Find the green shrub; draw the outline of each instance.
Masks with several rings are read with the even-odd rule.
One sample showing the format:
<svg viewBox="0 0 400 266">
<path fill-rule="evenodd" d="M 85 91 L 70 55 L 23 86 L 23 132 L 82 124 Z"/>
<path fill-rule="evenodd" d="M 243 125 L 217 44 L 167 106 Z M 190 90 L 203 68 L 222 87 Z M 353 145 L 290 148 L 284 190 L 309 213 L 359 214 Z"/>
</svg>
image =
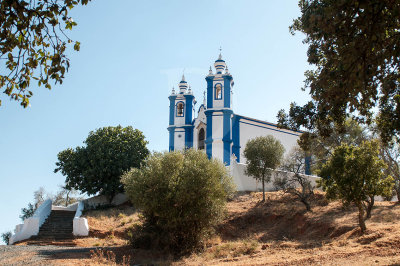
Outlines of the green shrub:
<svg viewBox="0 0 400 266">
<path fill-rule="evenodd" d="M 10 231 L 4 233 L 3 234 L 2 232 L 1 237 L 6 245 L 9 245 L 9 241 L 12 235 L 12 232 Z"/>
<path fill-rule="evenodd" d="M 122 180 L 127 194 L 134 205 L 143 212 L 143 226 L 136 229 L 131 242 L 135 246 L 159 248 L 165 248 L 177 253 L 186 252 L 200 246 L 203 240 L 212 233 L 214 226 L 218 224 L 224 216 L 226 200 L 234 191 L 234 186 L 225 166 L 217 160 L 209 160 L 204 152 L 190 149 L 183 152 L 155 153 L 146 160 L 146 164 L 140 169 L 133 169 L 122 176 Z"/>
</svg>

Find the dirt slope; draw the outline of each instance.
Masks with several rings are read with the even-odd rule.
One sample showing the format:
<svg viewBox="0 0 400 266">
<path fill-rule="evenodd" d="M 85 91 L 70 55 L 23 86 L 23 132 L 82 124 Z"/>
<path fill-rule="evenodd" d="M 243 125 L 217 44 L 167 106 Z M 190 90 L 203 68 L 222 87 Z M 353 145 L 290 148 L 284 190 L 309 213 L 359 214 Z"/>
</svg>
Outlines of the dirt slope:
<svg viewBox="0 0 400 266">
<path fill-rule="evenodd" d="M 292 197 L 278 192 L 267 193 L 267 199 L 266 203 L 261 203 L 261 193 L 254 193 L 238 195 L 235 199 L 228 203 L 227 219 L 218 227 L 216 236 L 206 242 L 204 252 L 176 260 L 169 256 L 155 251 L 133 250 L 127 245 L 126 235 L 125 231 L 134 224 L 139 222 L 139 215 L 132 207 L 126 206 L 104 211 L 91 211 L 85 215 L 88 219 L 91 230 L 90 238 L 74 239 L 73 245 L 84 247 L 101 247 L 110 250 L 93 254 L 85 254 L 81 256 L 53 258 L 58 263 L 76 265 L 94 264 L 101 265 L 122 263 L 124 255 L 130 257 L 132 263 L 162 263 L 178 265 L 221 265 L 225 264 L 238 265 L 308 265 L 312 264 L 335 265 L 400 265 L 400 205 L 389 202 L 377 202 L 372 214 L 372 218 L 366 222 L 368 230 L 364 235 L 360 235 L 357 222 L 357 210 L 353 208 L 343 209 L 340 202 L 327 202 L 321 194 L 316 194 L 312 203 L 313 212 L 305 212 L 304 206 Z"/>
</svg>

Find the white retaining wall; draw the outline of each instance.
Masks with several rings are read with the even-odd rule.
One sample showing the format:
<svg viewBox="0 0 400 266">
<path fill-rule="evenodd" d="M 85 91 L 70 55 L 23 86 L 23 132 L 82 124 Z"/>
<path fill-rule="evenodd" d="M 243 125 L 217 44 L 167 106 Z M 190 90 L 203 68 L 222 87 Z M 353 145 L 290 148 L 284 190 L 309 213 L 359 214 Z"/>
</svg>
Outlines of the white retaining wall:
<svg viewBox="0 0 400 266">
<path fill-rule="evenodd" d="M 104 205 L 110 205 L 108 204 L 115 205 L 119 205 L 124 203 L 128 201 L 128 197 L 123 193 L 118 193 L 120 194 L 115 195 L 111 203 L 109 201 L 107 197 L 103 195 L 96 196 L 86 199 L 82 201 L 84 204 L 86 209 L 87 208 L 95 208 Z"/>
<path fill-rule="evenodd" d="M 237 187 L 237 191 L 258 191 L 262 190 L 262 182 L 258 181 L 252 177 L 245 174 L 246 164 L 236 162 L 235 157 L 231 161 L 231 165 L 229 166 L 230 172 Z M 274 177 L 280 174 L 292 174 L 282 171 L 277 171 L 272 174 L 271 181 L 265 184 L 265 191 L 274 191 L 275 189 L 273 185 Z M 310 180 L 312 185 L 314 186 L 316 185 L 316 181 L 319 177 L 315 176 L 305 175 Z"/>
<path fill-rule="evenodd" d="M 38 234 L 40 226 L 43 224 L 49 215 L 52 209 L 52 201 L 49 199 L 45 201 L 38 207 L 33 216 L 24 220 L 24 224 L 20 224 L 16 226 L 15 233 L 11 237 L 9 242 L 10 246 L 16 242 L 28 239 L 32 236 Z"/>
</svg>

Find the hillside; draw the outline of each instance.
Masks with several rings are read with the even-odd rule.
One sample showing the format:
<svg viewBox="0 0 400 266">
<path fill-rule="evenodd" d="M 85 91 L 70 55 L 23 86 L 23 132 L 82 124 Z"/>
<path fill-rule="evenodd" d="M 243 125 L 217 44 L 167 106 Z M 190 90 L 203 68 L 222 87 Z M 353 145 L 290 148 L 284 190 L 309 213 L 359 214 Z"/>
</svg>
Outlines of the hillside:
<svg viewBox="0 0 400 266">
<path fill-rule="evenodd" d="M 321 194 L 316 194 L 312 202 L 313 212 L 306 213 L 303 205 L 290 196 L 277 192 L 267 193 L 267 200 L 264 204 L 260 202 L 262 193 L 241 194 L 228 203 L 228 212 L 227 217 L 217 230 L 217 234 L 206 243 L 204 251 L 184 258 L 174 259 L 170 256 L 155 251 L 133 250 L 129 247 L 126 238 L 126 230 L 134 224 L 139 222 L 139 215 L 131 206 L 120 206 L 115 209 L 91 211 L 85 214 L 88 219 L 91 230 L 90 238 L 74 239 L 72 245 L 83 247 L 104 247 L 105 251 L 87 252 L 80 255 L 76 254 L 71 258 L 64 254 L 57 257 L 51 257 L 59 263 L 80 265 L 89 264 L 109 264 L 114 261 L 121 264 L 123 256 L 130 257 L 132 263 L 163 263 L 178 265 L 215 265 L 219 264 L 250 265 L 276 264 L 283 265 L 335 264 L 358 265 L 391 265 L 400 264 L 400 205 L 389 202 L 377 202 L 372 214 L 372 218 L 367 221 L 367 233 L 361 236 L 357 224 L 357 213 L 355 208 L 343 209 L 340 202 L 327 202 Z"/>
</svg>

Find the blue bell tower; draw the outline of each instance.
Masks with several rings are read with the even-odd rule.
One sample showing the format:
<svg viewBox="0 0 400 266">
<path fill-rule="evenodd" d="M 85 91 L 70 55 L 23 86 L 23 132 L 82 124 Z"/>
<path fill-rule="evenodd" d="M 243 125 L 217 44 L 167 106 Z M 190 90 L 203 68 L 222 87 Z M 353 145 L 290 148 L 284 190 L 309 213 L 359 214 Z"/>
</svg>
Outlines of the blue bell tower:
<svg viewBox="0 0 400 266">
<path fill-rule="evenodd" d="M 232 124 L 233 112 L 231 106 L 231 100 L 233 83 L 233 79 L 224 60 L 222 59 L 222 55 L 220 54 L 218 59 L 215 61 L 214 66 L 217 73 L 213 73 L 211 66 L 209 73 L 206 78 L 207 86 L 207 109 L 205 113 L 207 119 L 206 150 L 208 157 L 223 158 L 223 162 L 227 165 L 229 165 L 232 152 Z"/>
<path fill-rule="evenodd" d="M 183 75 L 181 80 L 179 84 L 179 91 L 180 92 L 176 93 L 173 87 L 172 92 L 169 98 L 170 102 L 169 113 L 169 125 L 168 129 L 169 133 L 169 151 L 181 150 L 193 147 L 193 118 L 195 99 L 193 95 L 192 91 L 190 87 L 186 81 L 184 75 Z"/>
</svg>

